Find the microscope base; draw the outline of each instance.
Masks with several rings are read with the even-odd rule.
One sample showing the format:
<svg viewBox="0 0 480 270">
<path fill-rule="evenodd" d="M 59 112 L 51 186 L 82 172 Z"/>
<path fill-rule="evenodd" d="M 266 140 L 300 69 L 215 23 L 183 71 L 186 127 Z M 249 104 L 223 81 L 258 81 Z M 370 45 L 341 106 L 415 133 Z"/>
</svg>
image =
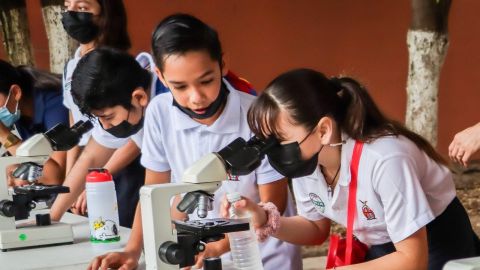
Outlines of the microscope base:
<svg viewBox="0 0 480 270">
<path fill-rule="evenodd" d="M 450 261 L 444 266 L 443 270 L 480 270 L 480 257 L 472 257 L 474 258 L 469 258 L 456 260 Z"/>
<path fill-rule="evenodd" d="M 0 250 L 4 252 L 17 249 L 32 248 L 41 246 L 45 246 L 65 244 L 69 244 L 73 243 L 73 232 L 70 224 L 60 223 L 55 223 L 45 226 L 33 226 L 21 227 L 11 230 L 6 230 L 0 231 Z"/>
</svg>

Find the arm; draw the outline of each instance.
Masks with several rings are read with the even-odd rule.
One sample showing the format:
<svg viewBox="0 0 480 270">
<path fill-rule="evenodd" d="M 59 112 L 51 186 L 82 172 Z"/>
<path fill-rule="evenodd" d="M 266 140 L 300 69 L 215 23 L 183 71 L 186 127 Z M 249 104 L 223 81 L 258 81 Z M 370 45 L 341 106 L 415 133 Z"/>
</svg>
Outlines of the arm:
<svg viewBox="0 0 480 270">
<path fill-rule="evenodd" d="M 330 227 L 330 221 L 326 218 L 316 221 L 312 221 L 300 216 L 296 216 L 292 217 L 280 217 L 280 226 L 278 231 L 273 236 L 281 240 L 299 245 L 315 245 L 323 243 L 329 235 Z M 262 227 L 267 221 L 267 216 L 265 210 L 252 201 L 244 197 L 242 200 L 235 203 L 235 208 L 242 209 L 249 211 L 252 215 L 252 222 L 254 227 L 257 228 Z M 220 209 L 222 216 L 227 217 L 228 215 L 228 209 L 230 205 L 226 199 L 224 199 Z M 295 235 L 291 233 L 295 231 Z"/>
<path fill-rule="evenodd" d="M 288 185 L 288 181 L 286 177 L 277 181 L 266 184 L 258 185 L 260 200 L 263 202 L 271 202 L 277 206 L 278 210 L 282 215 L 285 210 L 288 202 L 288 191 L 289 193 Z"/>
<path fill-rule="evenodd" d="M 7 146 L 9 147 L 5 147 L 8 152 L 12 155 L 15 155 L 16 153 L 17 148 L 21 145 L 22 140 L 13 134 L 10 129 L 5 126 L 1 121 L 0 124 L 0 141 L 1 145 Z M 14 136 L 18 139 L 15 140 L 16 142 L 10 145 L 6 145 L 7 141 L 9 136 Z"/>
<path fill-rule="evenodd" d="M 87 145 L 77 161 L 68 174 L 64 182 L 64 185 L 70 187 L 70 193 L 59 194 L 51 209 L 51 216 L 52 220 L 59 220 L 62 216 L 75 201 L 85 187 L 85 178 L 88 173 L 88 168 L 95 167 L 102 167 L 112 155 L 114 151 L 114 149 L 104 147 L 97 143 L 94 139 L 90 139 Z"/>
<path fill-rule="evenodd" d="M 69 174 L 70 171 L 74 165 L 79 156 L 81 152 L 81 148 L 78 146 L 76 146 L 71 149 L 67 151 L 66 158 L 66 174 Z M 71 111 L 69 111 L 69 119 L 70 125 L 71 127 L 74 123 L 73 117 Z"/>
<path fill-rule="evenodd" d="M 138 203 L 131 232 L 130 237 L 124 250 L 124 252 L 114 252 L 105 254 L 94 259 L 90 264 L 88 268 L 90 270 L 97 270 L 98 268 L 105 269 L 108 267 L 120 268 L 126 270 L 134 269 L 137 267 L 143 246 L 143 241 L 142 220 L 141 215 L 140 206 Z M 162 172 L 157 172 L 147 169 L 146 170 L 145 186 L 146 185 L 168 183 L 170 182 L 170 171 Z"/>
<path fill-rule="evenodd" d="M 395 244 L 396 251 L 392 253 L 377 259 L 359 264 L 342 267 L 338 267 L 335 269 L 350 270 L 368 270 L 373 269 L 410 270 L 420 270 L 428 268 L 428 250 L 427 235 L 425 227 L 424 227 L 419 230 L 407 238 Z"/>
<path fill-rule="evenodd" d="M 116 150 L 108 161 L 104 167 L 108 169 L 111 174 L 115 174 L 116 173 L 123 168 L 127 166 L 140 155 L 140 148 L 130 139 L 127 144 Z"/>
<path fill-rule="evenodd" d="M 39 180 L 40 183 L 48 185 L 61 185 L 64 181 L 65 177 L 65 173 L 66 157 L 67 153 L 64 151 L 54 151 L 44 165 L 43 170 L 43 176 Z"/>
</svg>

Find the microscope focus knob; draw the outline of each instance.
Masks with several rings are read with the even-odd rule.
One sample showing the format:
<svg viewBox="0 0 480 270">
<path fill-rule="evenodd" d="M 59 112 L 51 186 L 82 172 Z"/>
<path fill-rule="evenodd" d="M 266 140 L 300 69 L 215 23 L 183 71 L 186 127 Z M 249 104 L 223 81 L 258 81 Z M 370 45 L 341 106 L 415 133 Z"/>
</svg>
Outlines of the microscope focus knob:
<svg viewBox="0 0 480 270">
<path fill-rule="evenodd" d="M 179 244 L 176 243 L 171 241 L 168 241 L 163 243 L 160 247 L 158 251 L 158 254 L 161 260 L 165 263 L 166 263 L 174 265 L 180 264 L 181 262 L 185 260 L 185 254 L 182 250 Z"/>
<path fill-rule="evenodd" d="M 14 217 L 15 215 L 15 206 L 13 202 L 8 200 L 3 200 L 1 201 L 0 202 L 0 215 L 7 217 Z"/>
</svg>

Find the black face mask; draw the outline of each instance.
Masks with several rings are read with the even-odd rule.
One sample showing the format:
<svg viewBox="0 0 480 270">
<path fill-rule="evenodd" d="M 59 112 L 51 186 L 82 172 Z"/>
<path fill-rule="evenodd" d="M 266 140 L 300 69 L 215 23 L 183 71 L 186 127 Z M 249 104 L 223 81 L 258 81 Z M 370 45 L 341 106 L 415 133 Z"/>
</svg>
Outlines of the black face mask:
<svg viewBox="0 0 480 270">
<path fill-rule="evenodd" d="M 222 83 L 221 89 L 219 94 L 215 101 L 206 109 L 205 113 L 201 114 L 196 113 L 190 109 L 182 106 L 177 103 L 175 99 L 174 99 L 172 104 L 178 108 L 183 112 L 192 118 L 199 119 L 204 119 L 208 118 L 212 116 L 226 103 L 229 92 L 229 91 L 226 86 Z"/>
<path fill-rule="evenodd" d="M 97 37 L 99 32 L 99 28 L 93 21 L 93 14 L 88 12 L 67 11 L 62 14 L 62 23 L 64 28 L 68 35 L 82 44 L 86 44 L 92 41 Z"/>
<path fill-rule="evenodd" d="M 136 124 L 132 124 L 128 122 L 128 121 L 130 110 L 127 116 L 127 119 L 122 121 L 121 123 L 117 125 L 107 129 L 103 128 L 103 126 L 99 120 L 99 122 L 102 127 L 105 131 L 118 138 L 126 138 L 131 136 L 137 133 L 143 126 L 144 117 L 143 114 L 143 109 L 142 112 L 142 117 L 138 123 Z"/>
<path fill-rule="evenodd" d="M 297 178 L 309 175 L 313 173 L 318 165 L 318 155 L 321 150 L 313 155 L 310 159 L 304 161 L 301 157 L 301 152 L 300 147 L 298 142 L 292 142 L 294 143 L 285 144 L 283 145 L 279 144 L 271 149 L 267 154 L 271 166 L 281 174 L 287 177 L 292 178 Z"/>
</svg>

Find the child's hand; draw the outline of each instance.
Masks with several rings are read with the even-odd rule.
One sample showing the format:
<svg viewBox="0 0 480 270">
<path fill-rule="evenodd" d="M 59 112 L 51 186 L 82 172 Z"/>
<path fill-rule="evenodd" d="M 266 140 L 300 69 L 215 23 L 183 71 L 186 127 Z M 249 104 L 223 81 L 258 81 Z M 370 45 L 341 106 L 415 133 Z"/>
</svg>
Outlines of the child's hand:
<svg viewBox="0 0 480 270">
<path fill-rule="evenodd" d="M 249 199 L 242 196 L 242 200 L 235 202 L 234 207 L 242 211 L 246 211 L 250 212 L 251 216 L 251 220 L 254 228 L 258 228 L 264 226 L 267 221 L 267 215 L 264 209 Z M 229 218 L 229 211 L 230 204 L 227 199 L 225 194 L 222 202 L 220 212 L 223 218 Z"/>
</svg>

